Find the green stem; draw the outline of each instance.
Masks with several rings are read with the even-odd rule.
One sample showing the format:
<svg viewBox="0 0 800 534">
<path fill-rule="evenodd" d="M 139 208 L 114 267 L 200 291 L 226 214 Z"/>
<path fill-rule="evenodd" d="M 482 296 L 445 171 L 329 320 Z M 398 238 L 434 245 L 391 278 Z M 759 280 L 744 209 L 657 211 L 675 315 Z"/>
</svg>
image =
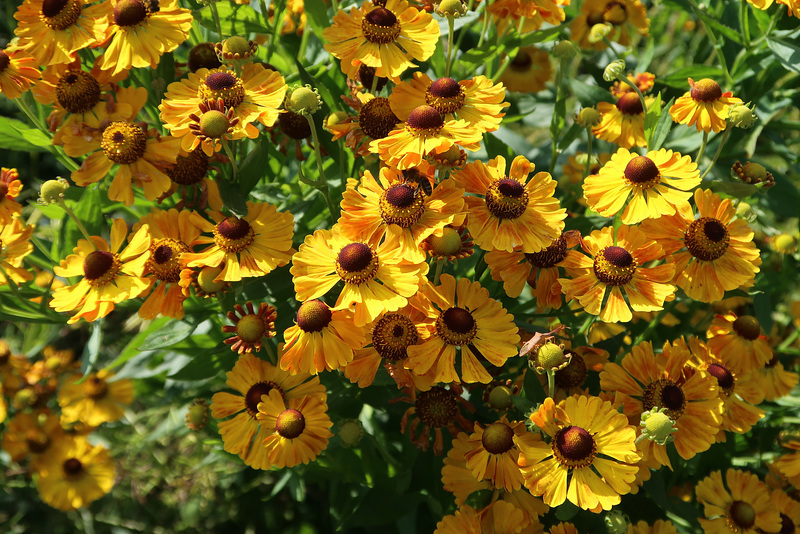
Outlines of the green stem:
<svg viewBox="0 0 800 534">
<path fill-rule="evenodd" d="M 317 182 L 320 184 L 318 188 L 324 195 L 332 219 L 334 224 L 339 217 L 339 213 L 331 199 L 329 186 L 328 186 L 324 171 L 320 147 L 320 143 L 313 117 L 310 113 L 305 115 L 311 130 L 319 176 Z M 377 80 L 377 76 L 374 76 L 373 80 Z"/>
<path fill-rule="evenodd" d="M 85 239 L 89 242 L 93 249 L 96 249 L 94 242 L 91 237 L 84 225 L 74 213 L 66 204 L 62 198 L 57 204 L 62 207 L 70 218 L 71 218 L 83 235 Z"/>
<path fill-rule="evenodd" d="M 433 285 L 438 285 L 441 274 L 443 270 L 445 260 L 443 257 L 437 260 L 436 261 L 436 268 L 434 276 Z"/>
<path fill-rule="evenodd" d="M 707 24 L 703 23 L 703 26 L 712 44 L 726 80 L 729 85 L 733 85 L 733 81 L 728 68 L 727 61 L 721 49 L 721 45 L 713 29 Z M 701 15 L 701 11 L 694 0 L 689 0 L 693 10 L 699 19 Z"/>
<path fill-rule="evenodd" d="M 488 26 L 489 20 L 489 13 L 488 9 L 490 4 L 489 0 L 485 1 L 483 7 L 484 8 L 483 15 L 483 21 L 479 39 L 478 43 L 476 48 L 480 48 L 484 41 L 486 34 Z"/>
<path fill-rule="evenodd" d="M 216 6 L 216 2 L 213 0 L 209 4 L 215 24 L 218 34 L 218 38 L 220 42 L 223 40 L 223 36 L 218 11 Z"/>
<path fill-rule="evenodd" d="M 377 68 L 376 70 L 373 74 L 372 82 L 371 83 L 370 94 L 377 96 L 376 93 L 378 81 Z"/>
<path fill-rule="evenodd" d="M 332 4 L 334 15 L 338 12 L 339 8 L 339 6 L 337 0 L 332 0 Z"/>
<path fill-rule="evenodd" d="M 625 77 L 618 77 L 617 79 L 622 82 L 628 85 L 636 92 L 639 97 L 640 101 L 642 105 L 644 116 L 647 112 L 647 108 L 644 96 L 641 92 L 636 84 L 628 79 L 626 75 Z"/>
<path fill-rule="evenodd" d="M 267 341 L 261 345 L 265 348 L 268 355 L 270 361 L 274 366 L 278 366 L 279 363 L 276 355 L 272 347 L 271 346 L 269 341 Z"/>
<path fill-rule="evenodd" d="M 740 27 L 744 43 L 745 49 L 749 49 L 751 45 L 750 39 L 749 22 L 749 14 L 747 10 L 747 4 L 746 0 L 740 0 L 739 5 L 739 17 Z"/>
<path fill-rule="evenodd" d="M 695 162 L 698 166 L 699 165 L 701 157 L 703 156 L 708 140 L 709 134 L 709 132 L 704 132 L 702 142 L 697 154 L 695 158 Z"/>
<path fill-rule="evenodd" d="M 706 170 L 701 177 L 701 181 L 709 174 L 719 157 L 721 153 L 723 147 L 729 136 L 730 132 L 732 128 L 728 127 L 724 132 L 720 141 L 720 143 L 717 149 L 709 166 Z"/>
<path fill-rule="evenodd" d="M 549 170 L 552 173 L 556 165 L 558 154 L 558 140 L 560 136 L 560 127 L 558 127 L 558 123 L 559 117 L 554 112 L 551 121 L 551 129 L 552 147 Z M 562 90 L 563 72 L 566 66 L 568 60 L 564 58 L 560 60 L 556 78 L 556 93 L 555 106 L 557 107 L 558 103 L 562 96 Z"/>
<path fill-rule="evenodd" d="M 636 339 L 633 344 L 634 346 L 646 340 L 652 332 L 661 322 L 662 318 L 672 310 L 678 302 L 676 299 L 666 304 L 666 305 L 653 319 Z"/>
<path fill-rule="evenodd" d="M 23 98 L 14 99 L 21 111 L 32 121 L 33 125 L 49 138 L 52 139 L 52 134 L 44 123 L 39 118 L 34 115 L 32 111 L 24 101 Z M 61 146 L 47 145 L 46 149 L 62 162 L 68 170 L 73 171 L 77 170 L 80 167 L 73 159 L 66 155 Z"/>
<path fill-rule="evenodd" d="M 591 169 L 592 153 L 593 135 L 590 128 L 586 128 L 588 138 L 587 145 L 587 157 L 583 177 L 584 179 L 589 176 Z"/>
<path fill-rule="evenodd" d="M 233 182 L 238 182 L 238 167 L 236 159 L 231 150 L 228 143 L 226 138 L 222 137 L 222 143 L 224 150 L 232 165 L 233 173 Z"/>
<path fill-rule="evenodd" d="M 759 45 L 764 41 L 770 36 L 772 31 L 777 23 L 782 17 L 783 13 L 781 9 L 776 9 L 774 14 L 771 20 L 766 32 L 752 43 L 753 47 Z"/>
<path fill-rule="evenodd" d="M 269 62 L 277 41 L 278 27 L 280 23 L 284 7 L 286 2 L 284 1 L 281 5 L 275 6 L 277 7 L 273 12 L 273 24 L 270 41 L 267 50 L 266 61 Z M 267 14 L 265 13 L 265 19 L 267 18 Z M 273 0 L 273 4 L 276 2 Z M 268 25 L 268 23 L 264 25 Z"/>
<path fill-rule="evenodd" d="M 447 52 L 445 78 L 450 76 L 451 65 L 454 45 L 453 47 L 454 18 L 451 16 L 447 16 L 448 26 L 449 29 L 448 34 L 448 41 Z"/>
<path fill-rule="evenodd" d="M 555 386 L 555 372 L 551 368 L 546 371 L 548 382 L 548 396 L 554 400 Z"/>
</svg>

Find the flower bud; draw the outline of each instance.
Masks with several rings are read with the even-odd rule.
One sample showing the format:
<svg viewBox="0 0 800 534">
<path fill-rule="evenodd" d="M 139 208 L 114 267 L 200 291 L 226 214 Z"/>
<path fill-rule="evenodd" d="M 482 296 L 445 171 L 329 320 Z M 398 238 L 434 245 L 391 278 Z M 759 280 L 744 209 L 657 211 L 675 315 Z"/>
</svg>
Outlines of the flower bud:
<svg viewBox="0 0 800 534">
<path fill-rule="evenodd" d="M 757 214 L 750 204 L 743 202 L 739 202 L 736 207 L 736 216 L 740 217 L 748 222 L 752 222 L 756 220 Z"/>
<path fill-rule="evenodd" d="M 435 8 L 436 13 L 441 16 L 454 18 L 458 18 L 466 14 L 468 10 L 467 6 L 460 0 L 441 0 Z"/>
<path fill-rule="evenodd" d="M 584 128 L 591 128 L 600 124 L 602 118 L 602 114 L 598 110 L 592 107 L 582 109 L 574 118 L 576 124 Z"/>
<path fill-rule="evenodd" d="M 737 161 L 732 167 L 732 170 L 742 182 L 755 185 L 759 184 L 763 184 L 763 187 L 770 187 L 774 185 L 774 179 L 771 173 L 763 166 L 757 163 L 747 161 L 744 165 Z"/>
<path fill-rule="evenodd" d="M 337 434 L 340 440 L 342 447 L 348 448 L 356 446 L 360 443 L 365 433 L 362 425 L 360 421 L 353 419 L 348 419 L 340 422 L 338 426 L 338 430 Z"/>
<path fill-rule="evenodd" d="M 198 431 L 203 429 L 209 421 L 209 409 L 205 400 L 206 399 L 198 398 L 192 401 L 189 406 L 185 415 L 185 423 L 188 428 L 193 431 Z"/>
<path fill-rule="evenodd" d="M 625 514 L 617 510 L 608 511 L 603 519 L 609 534 L 625 534 L 627 531 L 629 520 Z"/>
<path fill-rule="evenodd" d="M 556 58 L 565 59 L 571 59 L 575 57 L 579 52 L 578 48 L 575 44 L 568 40 L 561 40 L 553 49 L 553 54 Z"/>
<path fill-rule="evenodd" d="M 610 82 L 623 77 L 626 75 L 626 65 L 625 61 L 621 59 L 618 59 L 611 62 L 605 69 L 603 75 L 604 80 Z"/>
<path fill-rule="evenodd" d="M 732 126 L 744 129 L 750 128 L 758 119 L 755 114 L 753 109 L 751 109 L 747 104 L 736 104 L 730 107 L 728 121 Z"/>
<path fill-rule="evenodd" d="M 69 187 L 69 183 L 63 178 L 59 177 L 59 178 L 44 182 L 41 188 L 38 203 L 44 205 L 59 203 L 63 201 L 64 194 Z"/>
<path fill-rule="evenodd" d="M 600 23 L 592 26 L 589 32 L 588 41 L 593 44 L 602 41 L 613 29 L 613 25 L 606 23 Z"/>
<path fill-rule="evenodd" d="M 343 111 L 335 111 L 329 115 L 325 118 L 323 126 L 325 130 L 330 132 L 329 127 L 334 126 L 339 124 L 349 117 L 347 113 Z"/>
<path fill-rule="evenodd" d="M 303 116 L 312 114 L 321 108 L 322 101 L 318 92 L 309 85 L 305 85 L 297 88 L 291 89 L 286 98 L 285 104 L 287 109 L 293 112 Z"/>
<path fill-rule="evenodd" d="M 545 343 L 538 348 L 534 361 L 537 371 L 541 372 L 546 371 L 556 371 L 564 367 L 569 364 L 569 358 L 565 355 L 563 347 L 554 343 Z"/>
<path fill-rule="evenodd" d="M 655 408 L 642 414 L 640 423 L 641 429 L 641 434 L 640 439 L 647 439 L 659 445 L 664 445 L 673 440 L 673 435 L 677 430 L 675 423 L 666 413 L 667 408 Z"/>
</svg>

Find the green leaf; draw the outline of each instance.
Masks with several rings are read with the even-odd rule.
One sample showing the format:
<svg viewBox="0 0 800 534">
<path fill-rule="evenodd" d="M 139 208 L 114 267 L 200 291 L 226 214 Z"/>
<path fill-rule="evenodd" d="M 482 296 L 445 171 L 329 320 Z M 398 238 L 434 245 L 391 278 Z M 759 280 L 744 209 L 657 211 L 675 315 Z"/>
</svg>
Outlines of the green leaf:
<svg viewBox="0 0 800 534">
<path fill-rule="evenodd" d="M 90 235 L 101 235 L 106 225 L 102 211 L 102 197 L 105 193 L 96 185 L 91 185 L 84 189 L 79 200 L 69 204 L 75 215 L 83 224 Z M 71 217 L 67 217 L 61 228 L 59 238 L 60 248 L 54 256 L 58 258 L 65 258 L 77 244 L 78 240 L 86 239 Z"/>
<path fill-rule="evenodd" d="M 249 6 L 238 5 L 232 2 L 216 2 L 216 6 L 218 11 L 220 22 L 221 30 L 224 36 L 241 35 L 251 32 L 260 33 L 270 33 L 270 29 L 265 27 L 262 16 Z M 216 25 L 210 7 L 204 7 L 193 12 L 194 16 L 201 25 L 215 33 L 217 32 Z"/>
<path fill-rule="evenodd" d="M 102 345 L 103 336 L 102 332 L 103 320 L 102 318 L 92 323 L 92 333 L 85 347 L 81 358 L 82 364 L 81 366 L 83 375 L 85 377 L 94 370 Z"/>
<path fill-rule="evenodd" d="M 492 45 L 487 49 L 472 49 L 463 54 L 459 59 L 459 63 L 466 66 L 475 66 L 487 64 L 492 59 L 505 50 L 504 48 Z"/>
<path fill-rule="evenodd" d="M 583 107 L 591 107 L 602 101 L 609 102 L 614 102 L 614 98 L 609 91 L 595 85 L 590 85 L 577 79 L 573 78 L 569 80 L 569 85 L 573 93 Z"/>
<path fill-rule="evenodd" d="M 723 76 L 722 67 L 705 65 L 691 65 L 676 70 L 664 76 L 657 79 L 658 82 L 673 87 L 689 90 L 688 77 L 697 80 L 707 78 L 717 79 Z"/>
<path fill-rule="evenodd" d="M 238 354 L 228 349 L 228 345 L 221 345 L 221 346 L 197 353 L 191 356 L 192 359 L 186 365 L 169 376 L 172 380 L 193 381 L 197 381 L 202 380 L 223 374 L 233 368 L 238 358 Z"/>
<path fill-rule="evenodd" d="M 174 344 L 187 338 L 197 328 L 197 324 L 193 324 L 182 321 L 176 320 L 169 323 L 160 329 L 153 332 L 147 336 L 142 344 L 138 347 L 138 351 L 153 350 L 169 347 Z"/>
<path fill-rule="evenodd" d="M 778 39 L 768 38 L 767 43 L 768 46 L 778 60 L 783 66 L 785 68 L 796 73 L 800 73 L 800 47 L 797 46 Z"/>
<path fill-rule="evenodd" d="M 662 113 L 661 100 L 661 93 L 659 92 L 655 99 L 648 108 L 645 117 L 644 127 L 645 137 L 649 142 L 651 138 L 658 120 Z M 649 143 L 648 141 L 648 150 L 652 150 Z"/>
<path fill-rule="evenodd" d="M 134 337 L 111 363 L 106 368 L 114 368 L 123 364 L 140 353 L 139 347 L 150 334 L 162 328 L 171 319 L 164 317 L 159 317 L 150 323 L 149 327 L 145 330 L 140 332 Z"/>
<path fill-rule="evenodd" d="M 21 121 L 7 117 L 0 116 L 0 148 L 14 151 L 33 152 L 46 152 L 51 144 L 51 140 L 43 133 L 39 130 L 31 127 L 27 124 Z"/>
<path fill-rule="evenodd" d="M 577 124 L 573 123 L 568 130 L 564 133 L 559 142 L 558 147 L 559 151 L 564 152 L 586 129 Z"/>
<path fill-rule="evenodd" d="M 713 181 L 703 183 L 716 193 L 723 193 L 732 197 L 743 199 L 751 196 L 757 193 L 762 188 L 757 185 L 738 182 L 726 182 Z"/>
<path fill-rule="evenodd" d="M 239 184 L 229 182 L 222 180 L 219 185 L 220 195 L 225 207 L 235 215 L 241 218 L 246 216 L 248 211 L 246 203 L 246 196 L 243 194 Z"/>
<path fill-rule="evenodd" d="M 261 135 L 255 147 L 247 155 L 240 165 L 238 177 L 241 192 L 248 195 L 258 183 L 260 179 L 264 177 L 267 170 L 269 170 L 269 166 L 264 163 L 268 161 L 269 155 L 268 145 L 271 143 L 267 135 Z"/>
<path fill-rule="evenodd" d="M 526 372 L 523 384 L 523 388 L 520 395 L 535 405 L 543 402 L 547 396 L 537 373 L 530 369 Z"/>
<path fill-rule="evenodd" d="M 669 110 L 674 102 L 674 97 L 662 108 L 661 113 L 655 127 L 648 140 L 648 150 L 659 150 L 668 136 L 672 127 L 673 123 Z"/>
</svg>

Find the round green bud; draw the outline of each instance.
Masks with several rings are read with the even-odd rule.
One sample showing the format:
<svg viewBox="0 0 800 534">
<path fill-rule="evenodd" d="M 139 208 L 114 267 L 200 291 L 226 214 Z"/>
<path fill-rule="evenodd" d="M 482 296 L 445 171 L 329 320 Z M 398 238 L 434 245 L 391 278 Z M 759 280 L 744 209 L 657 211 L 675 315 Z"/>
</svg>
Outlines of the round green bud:
<svg viewBox="0 0 800 534">
<path fill-rule="evenodd" d="M 60 178 L 49 180 L 44 182 L 40 190 L 39 203 L 44 204 L 52 204 L 61 202 L 66 191 L 70 187 L 68 182 L 64 178 Z"/>
<path fill-rule="evenodd" d="M 664 445 L 674 439 L 672 435 L 677 431 L 675 423 L 667 414 L 665 408 L 656 408 L 642 414 L 640 423 L 642 436 L 659 445 Z"/>
<path fill-rule="evenodd" d="M 584 128 L 591 128 L 600 124 L 602 118 L 602 114 L 598 110 L 593 107 L 583 108 L 575 117 L 575 122 L 580 126 Z"/>
<path fill-rule="evenodd" d="M 553 49 L 553 54 L 556 58 L 565 59 L 570 59 L 575 57 L 579 53 L 579 49 L 575 44 L 568 40 L 561 40 Z"/>
<path fill-rule="evenodd" d="M 600 23 L 592 26 L 592 28 L 590 29 L 588 38 L 589 42 L 593 44 L 602 41 L 613 29 L 613 25 L 606 23 Z"/>
<path fill-rule="evenodd" d="M 539 347 L 536 356 L 536 362 L 537 366 L 546 370 L 555 370 L 565 364 L 568 360 L 562 348 L 558 345 L 554 343 L 547 343 Z"/>
<path fill-rule="evenodd" d="M 312 89 L 308 84 L 291 90 L 286 99 L 286 108 L 295 113 L 302 115 L 312 114 L 321 108 L 322 102 L 320 97 L 316 89 Z"/>
<path fill-rule="evenodd" d="M 468 10 L 467 6 L 460 0 L 441 0 L 436 7 L 435 12 L 441 16 L 454 18 L 458 18 L 466 14 Z"/>
<path fill-rule="evenodd" d="M 343 447 L 348 448 L 353 447 L 359 444 L 365 433 L 362 425 L 360 421 L 353 419 L 347 419 L 349 420 L 344 420 L 339 423 L 338 433 L 337 433 L 340 440 L 340 443 Z"/>
<path fill-rule="evenodd" d="M 623 77 L 626 75 L 626 65 L 625 61 L 621 59 L 618 59 L 611 62 L 605 69 L 603 75 L 604 80 L 610 82 Z"/>
<path fill-rule="evenodd" d="M 728 122 L 735 127 L 747 129 L 753 126 L 758 119 L 757 118 L 753 110 L 747 104 L 734 104 L 729 111 Z"/>
</svg>

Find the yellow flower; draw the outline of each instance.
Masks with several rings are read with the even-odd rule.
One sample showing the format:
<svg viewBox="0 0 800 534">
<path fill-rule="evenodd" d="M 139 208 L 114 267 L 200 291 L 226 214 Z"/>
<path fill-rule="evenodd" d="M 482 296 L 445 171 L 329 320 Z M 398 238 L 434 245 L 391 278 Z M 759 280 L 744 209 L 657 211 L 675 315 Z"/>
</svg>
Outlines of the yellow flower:
<svg viewBox="0 0 800 534">
<path fill-rule="evenodd" d="M 294 219 L 290 212 L 277 212 L 276 207 L 267 203 L 259 203 L 247 201 L 248 214 L 242 219 L 234 215 L 226 217 L 220 212 L 212 211 L 211 216 L 217 223 L 213 230 L 213 237 L 200 236 L 196 243 L 211 245 L 199 253 L 185 253 L 188 267 L 224 267 L 214 279 L 214 282 L 224 281 L 229 282 L 238 281 L 248 277 L 262 276 L 289 262 L 294 251 L 292 246 Z"/>
<path fill-rule="evenodd" d="M 662 215 L 673 215 L 677 206 L 687 203 L 693 189 L 700 184 L 699 172 L 690 157 L 668 150 L 648 151 L 645 157 L 630 152 L 625 148 L 620 148 L 600 170 L 599 173 L 588 176 L 584 182 L 583 188 L 586 201 L 590 208 L 607 217 L 612 217 L 625 207 L 622 216 L 622 222 L 629 225 L 638 223 L 647 218 L 657 219 Z"/>
<path fill-rule="evenodd" d="M 115 468 L 107 450 L 100 445 L 92 446 L 82 437 L 63 437 L 46 451 L 36 464 L 37 475 L 36 480 L 37 489 L 43 501 L 57 509 L 67 511 L 85 507 L 110 492 L 114 484 Z"/>
<path fill-rule="evenodd" d="M 84 239 L 79 240 L 72 254 L 62 261 L 60 266 L 54 267 L 55 274 L 65 278 L 78 276 L 82 279 L 76 284 L 59 288 L 54 291 L 50 306 L 59 312 L 78 310 L 68 321 L 69 325 L 83 318 L 90 322 L 108 315 L 116 304 L 130 298 L 135 298 L 148 289 L 149 283 L 142 275 L 146 262 L 150 259 L 149 249 L 151 242 L 147 226 L 143 225 L 132 237 L 129 244 L 120 252 L 116 252 L 122 245 L 127 234 L 127 224 L 121 219 L 115 219 L 111 231 L 111 246 L 101 237 L 92 236 L 92 243 Z"/>
<path fill-rule="evenodd" d="M 515 445 L 515 438 L 527 433 L 524 421 L 509 422 L 504 414 L 499 421 L 489 424 L 485 428 L 476 422 L 474 428 L 474 433 L 469 436 L 467 443 L 469 447 L 465 452 L 466 466 L 477 480 L 488 480 L 493 487 L 502 488 L 510 492 L 521 488 L 523 481 L 522 474 L 517 465 L 519 451 Z"/>
<path fill-rule="evenodd" d="M 690 77 L 688 80 L 691 90 L 676 100 L 669 110 L 670 114 L 675 122 L 689 126 L 695 125 L 698 132 L 703 131 L 707 133 L 723 131 L 726 127 L 726 121 L 732 105 L 742 103 L 741 99 L 732 96 L 731 91 L 723 93 L 719 85 L 713 80 L 706 78 L 695 82 Z"/>
<path fill-rule="evenodd" d="M 58 400 L 61 408 L 63 421 L 69 423 L 79 421 L 93 427 L 109 422 L 117 421 L 123 417 L 125 407 L 132 403 L 134 395 L 133 382 L 129 379 L 110 380 L 115 374 L 108 370 L 101 370 L 95 373 L 90 373 L 82 382 L 78 383 L 82 378 L 79 374 L 67 376 L 58 393 Z"/>
<path fill-rule="evenodd" d="M 488 383 L 492 378 L 478 358 L 480 356 L 496 367 L 502 367 L 507 359 L 518 354 L 517 344 L 519 339 L 512 315 L 508 313 L 499 301 L 489 297 L 489 292 L 477 282 L 471 282 L 466 278 L 456 279 L 448 274 L 442 274 L 438 287 L 427 283 L 422 289 L 423 296 L 431 302 L 425 307 L 429 337 L 421 344 L 408 347 L 408 357 L 405 366 L 419 376 L 435 369 L 434 382 L 475 382 Z M 455 371 L 455 360 L 457 351 L 461 356 L 461 376 Z"/>
<path fill-rule="evenodd" d="M 638 0 L 587 0 L 581 3 L 581 14 L 574 19 L 570 26 L 570 37 L 573 42 L 577 42 L 583 48 L 598 50 L 603 50 L 608 47 L 603 40 L 592 42 L 589 37 L 592 27 L 598 24 L 605 24 L 610 25 L 611 29 L 607 36 L 608 41 L 617 42 L 626 47 L 630 44 L 631 40 L 630 28 L 640 35 L 647 35 L 649 31 L 650 21 L 647 17 L 646 7 Z"/>
<path fill-rule="evenodd" d="M 469 211 L 467 226 L 476 244 L 485 250 L 502 250 L 510 253 L 519 245 L 525 253 L 541 252 L 559 238 L 564 227 L 565 209 L 561 209 L 554 193 L 557 184 L 547 172 L 538 172 L 528 179 L 535 166 L 523 156 L 515 157 L 506 176 L 506 159 L 499 155 L 487 165 L 479 161 L 467 165 L 451 177 L 472 196 L 465 197 Z"/>
<path fill-rule="evenodd" d="M 18 23 L 15 33 L 18 37 L 17 46 L 33 56 L 38 65 L 50 65 L 68 63 L 73 59 L 77 51 L 103 42 L 108 35 L 107 7 L 102 3 L 91 5 L 83 0 L 25 0 L 13 14 Z"/>
<path fill-rule="evenodd" d="M 738 317 L 735 313 L 731 312 L 727 314 L 719 314 L 715 316 L 707 332 L 707 344 L 710 351 L 739 373 L 746 373 L 750 371 L 763 368 L 773 357 L 773 352 L 769 345 L 767 336 L 763 335 L 761 325 L 755 317 L 746 315 Z"/>
<path fill-rule="evenodd" d="M 406 305 L 408 298 L 415 294 L 424 281 L 429 266 L 423 259 L 415 262 L 407 261 L 400 239 L 400 228 L 394 225 L 389 227 L 382 242 L 376 248 L 375 243 L 350 240 L 340 234 L 338 227 L 334 227 L 333 231 L 319 230 L 308 236 L 292 259 L 293 266 L 290 270 L 298 300 L 305 301 L 326 295 L 340 280 L 345 283 L 337 300 L 336 307 L 354 307 L 353 321 L 357 327 L 362 327 L 376 319 L 381 313 L 395 311 Z"/>
<path fill-rule="evenodd" d="M 179 7 L 178 0 L 161 0 L 154 2 L 143 0 L 109 0 L 102 3 L 109 18 L 109 29 L 111 40 L 104 54 L 103 70 L 111 70 L 114 74 L 131 67 L 156 67 L 162 54 L 171 52 L 187 39 L 194 19 L 190 10 Z"/>
<path fill-rule="evenodd" d="M 24 226 L 20 218 L 15 218 L 0 227 L 0 272 L 0 286 L 8 284 L 10 279 L 17 285 L 33 279 L 33 273 L 21 267 L 23 259 L 33 251 L 33 246 L 30 242 L 34 227 L 29 225 Z"/>
<path fill-rule="evenodd" d="M 392 110 L 400 120 L 405 121 L 418 106 L 428 104 L 435 108 L 446 120 L 456 118 L 464 120 L 471 126 L 485 132 L 489 132 L 497 130 L 504 115 L 502 109 L 509 106 L 509 102 L 504 102 L 505 92 L 502 83 L 495 84 L 484 76 L 477 76 L 471 79 L 458 82 L 451 78 L 443 78 L 433 81 L 424 73 L 416 72 L 412 80 L 402 82 L 393 89 L 389 99 Z"/>
<path fill-rule="evenodd" d="M 3 50 L 0 50 L 0 94 L 9 99 L 15 99 L 30 89 L 31 85 L 41 78 L 41 74 L 38 68 L 36 68 L 36 61 L 24 51 L 7 47 Z"/>
<path fill-rule="evenodd" d="M 703 505 L 705 517 L 698 520 L 706 534 L 726 534 L 732 532 L 744 534 L 754 534 L 758 532 L 778 532 L 782 528 L 779 510 L 772 506 L 769 492 L 766 486 L 753 474 L 730 468 L 726 471 L 725 480 L 727 484 L 723 484 L 721 471 L 715 471 L 698 483 L 696 487 L 697 500 Z"/>
<path fill-rule="evenodd" d="M 20 215 L 22 207 L 15 199 L 18 197 L 22 189 L 22 184 L 19 179 L 19 175 L 16 168 L 8 168 L 2 167 L 0 170 L 0 224 L 5 225 L 9 225 L 14 217 Z"/>
<path fill-rule="evenodd" d="M 354 79 L 360 64 L 375 68 L 375 75 L 396 80 L 406 69 L 416 66 L 412 61 L 425 61 L 434 53 L 440 32 L 439 26 L 430 14 L 410 6 L 406 0 L 388 0 L 377 6 L 367 0 L 360 9 L 351 8 L 349 14 L 340 9 L 334 17 L 332 26 L 323 30 L 322 35 L 326 42 L 325 49 L 341 61 L 341 68 L 349 78 Z"/>
<path fill-rule="evenodd" d="M 561 505 L 567 500 L 581 508 L 597 512 L 610 509 L 621 501 L 620 495 L 629 493 L 638 469 L 636 465 L 640 458 L 634 443 L 635 431 L 628 423 L 626 416 L 617 412 L 610 403 L 599 398 L 575 395 L 556 405 L 548 396 L 541 408 L 529 417 L 550 439 L 550 443 L 534 439 L 532 434 L 514 438 L 520 453 L 518 464 L 522 471 L 525 486 L 535 495 L 542 495 L 545 503 L 552 507 Z"/>
<path fill-rule="evenodd" d="M 600 124 L 592 129 L 592 133 L 599 139 L 605 140 L 616 144 L 624 148 L 630 149 L 635 146 L 643 147 L 647 146 L 647 141 L 644 135 L 644 109 L 638 95 L 634 92 L 628 92 L 619 97 L 616 104 L 605 102 L 598 102 L 597 109 L 603 115 Z M 645 97 L 645 103 L 649 108 L 655 100 L 653 97 Z"/>
<path fill-rule="evenodd" d="M 544 90 L 548 81 L 552 78 L 552 66 L 550 60 L 550 55 L 547 51 L 532 47 L 520 47 L 517 53 L 512 59 L 507 68 L 498 81 L 505 85 L 506 89 L 511 92 L 534 93 Z"/>
<path fill-rule="evenodd" d="M 306 464 L 315 459 L 321 451 L 327 448 L 328 441 L 333 435 L 329 429 L 333 425 L 327 413 L 327 405 L 319 396 L 311 395 L 299 398 L 285 399 L 277 389 L 271 389 L 269 395 L 262 395 L 262 402 L 258 403 L 258 411 L 257 418 L 261 426 L 268 434 L 263 443 L 266 455 L 271 465 L 279 468 L 292 467 L 301 463 Z"/>
<path fill-rule="evenodd" d="M 558 278 L 567 299 L 577 299 L 587 312 L 598 316 L 602 322 L 628 322 L 633 318 L 632 311 L 656 311 L 662 309 L 664 301 L 674 294 L 675 286 L 669 284 L 675 271 L 671 263 L 644 268 L 645 264 L 664 258 L 664 252 L 658 242 L 648 239 L 638 228 L 621 225 L 617 231 L 617 244 L 613 238 L 614 228 L 608 227 L 594 231 L 582 241 L 583 248 L 591 257 L 573 250 L 567 251 L 567 256 L 561 263 L 571 278 Z M 627 298 L 623 298 L 623 290 Z"/>
</svg>

